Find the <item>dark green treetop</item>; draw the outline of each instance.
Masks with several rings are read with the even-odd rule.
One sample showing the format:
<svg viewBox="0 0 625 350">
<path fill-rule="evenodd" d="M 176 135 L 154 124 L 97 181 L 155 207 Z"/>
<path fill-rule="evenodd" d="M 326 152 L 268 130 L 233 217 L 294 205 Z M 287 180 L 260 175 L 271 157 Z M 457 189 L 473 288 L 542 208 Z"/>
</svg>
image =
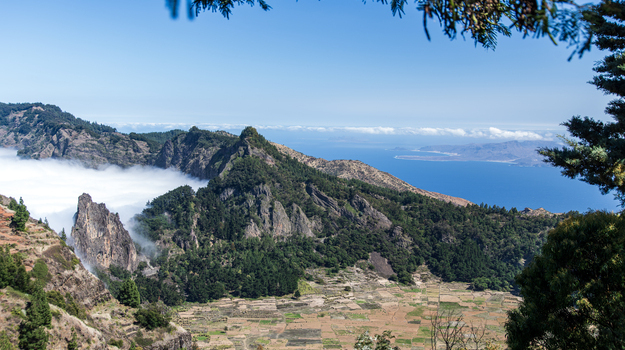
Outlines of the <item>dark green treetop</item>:
<svg viewBox="0 0 625 350">
<path fill-rule="evenodd" d="M 625 255 L 625 222 L 619 215 L 595 212 L 590 214 L 574 216 L 561 224 L 549 234 L 549 238 L 542 251 L 517 278 L 523 300 L 519 308 L 508 312 L 509 319 L 506 324 L 508 346 L 513 350 L 534 348 L 549 349 L 622 349 L 625 342 L 625 265 L 622 260 Z"/>
<path fill-rule="evenodd" d="M 25 225 L 29 218 L 30 213 L 29 213 L 25 204 L 24 203 L 22 198 L 20 196 L 19 204 L 12 198 L 8 208 L 16 212 L 15 213 L 11 220 L 12 220 L 12 225 L 16 227 L 17 230 L 21 231 L 25 231 L 26 229 Z"/>
<path fill-rule="evenodd" d="M 51 326 L 51 313 L 46 294 L 40 285 L 35 285 L 34 290 L 31 296 L 31 300 L 28 304 L 26 310 L 27 320 L 21 323 L 19 327 L 19 348 L 26 350 L 39 350 L 46 349 L 48 341 L 48 334 L 44 328 Z"/>
<path fill-rule="evenodd" d="M 139 306 L 141 302 L 140 299 L 140 295 L 137 287 L 135 283 L 131 278 L 125 279 L 120 288 L 118 298 L 119 302 L 127 306 L 135 308 Z"/>
</svg>

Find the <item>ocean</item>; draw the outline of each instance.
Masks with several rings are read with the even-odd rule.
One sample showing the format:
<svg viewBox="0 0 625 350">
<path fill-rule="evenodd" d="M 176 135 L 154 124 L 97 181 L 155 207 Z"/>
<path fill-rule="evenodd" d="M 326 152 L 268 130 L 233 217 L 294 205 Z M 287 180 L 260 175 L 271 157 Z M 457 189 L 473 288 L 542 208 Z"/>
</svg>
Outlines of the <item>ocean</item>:
<svg viewBox="0 0 625 350">
<path fill-rule="evenodd" d="M 602 195 L 597 187 L 580 181 L 563 177 L 558 169 L 553 167 L 520 167 L 504 163 L 486 162 L 428 161 L 395 159 L 399 155 L 411 155 L 409 151 L 394 150 L 385 145 L 375 144 L 300 141 L 285 144 L 305 154 L 330 160 L 339 159 L 350 159 L 359 160 L 378 169 L 389 173 L 418 188 L 463 198 L 478 204 L 482 203 L 508 208 L 516 207 L 519 211 L 527 207 L 534 209 L 541 207 L 551 212 L 558 212 L 598 210 L 617 211 L 621 209 L 612 194 Z"/>
</svg>

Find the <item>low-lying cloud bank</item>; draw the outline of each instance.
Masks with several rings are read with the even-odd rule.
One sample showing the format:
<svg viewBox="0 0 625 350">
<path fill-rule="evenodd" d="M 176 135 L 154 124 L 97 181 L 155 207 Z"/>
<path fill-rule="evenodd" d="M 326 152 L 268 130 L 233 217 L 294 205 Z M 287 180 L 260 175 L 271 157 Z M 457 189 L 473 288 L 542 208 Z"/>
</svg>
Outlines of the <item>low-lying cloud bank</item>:
<svg viewBox="0 0 625 350">
<path fill-rule="evenodd" d="M 200 187 L 205 186 L 208 182 L 185 175 L 178 171 L 139 166 L 123 169 L 117 166 L 108 166 L 97 170 L 85 168 L 75 162 L 51 159 L 39 160 L 29 160 L 21 159 L 16 156 L 16 149 L 0 149 L 0 194 L 18 199 L 22 197 L 33 218 L 47 218 L 51 227 L 58 233 L 64 228 L 69 237 L 73 223 L 73 216 L 77 209 L 78 197 L 83 193 L 89 193 L 95 202 L 104 203 L 111 212 L 118 212 L 125 227 L 133 234 L 130 221 L 134 215 L 141 212 L 148 201 L 175 188 L 184 185 L 189 185 L 196 190 Z"/>
<path fill-rule="evenodd" d="M 378 135 L 404 135 L 427 136 L 447 136 L 469 138 L 491 139 L 496 140 L 516 140 L 523 141 L 527 140 L 538 141 L 544 140 L 549 141 L 554 140 L 555 136 L 552 132 L 546 131 L 506 130 L 494 127 L 469 129 L 457 128 L 406 127 L 385 127 L 381 126 L 373 127 L 346 127 L 305 126 L 260 125 L 251 125 L 260 130 L 268 130 L 302 132 L 310 132 L 331 133 L 336 132 Z M 162 131 L 176 129 L 188 130 L 191 126 L 196 126 L 202 129 L 211 130 L 223 130 L 236 132 L 243 129 L 248 125 L 238 124 L 201 124 L 171 123 L 118 123 L 112 125 L 123 131 L 134 131 L 138 132 L 157 131 Z"/>
</svg>

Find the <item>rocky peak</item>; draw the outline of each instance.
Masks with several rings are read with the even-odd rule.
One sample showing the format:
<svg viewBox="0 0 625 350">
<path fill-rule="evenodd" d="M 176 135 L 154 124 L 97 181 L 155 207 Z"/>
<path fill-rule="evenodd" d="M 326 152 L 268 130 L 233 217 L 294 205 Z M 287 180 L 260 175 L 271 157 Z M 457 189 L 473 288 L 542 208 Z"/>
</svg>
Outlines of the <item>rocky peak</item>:
<svg viewBox="0 0 625 350">
<path fill-rule="evenodd" d="M 549 216 L 558 215 L 548 211 L 543 208 L 533 209 L 527 207 L 519 213 L 529 216 L 534 216 L 532 217 L 544 215 L 545 216 Z"/>
<path fill-rule="evenodd" d="M 104 203 L 100 204 L 93 202 L 89 194 L 83 193 L 79 198 L 77 209 L 75 225 L 72 229 L 71 236 L 74 241 L 75 248 L 85 263 L 92 265 L 100 269 L 108 269 L 112 264 L 131 271 L 135 270 L 138 264 L 135 246 L 128 232 L 123 226 L 117 213 L 113 214 L 106 207 Z"/>
</svg>

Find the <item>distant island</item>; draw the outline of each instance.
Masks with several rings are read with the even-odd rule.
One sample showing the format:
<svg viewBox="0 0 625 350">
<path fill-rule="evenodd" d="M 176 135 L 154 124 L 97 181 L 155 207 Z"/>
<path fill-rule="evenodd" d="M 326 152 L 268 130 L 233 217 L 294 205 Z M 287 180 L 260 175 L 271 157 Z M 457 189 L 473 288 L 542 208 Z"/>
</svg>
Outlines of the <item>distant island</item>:
<svg viewBox="0 0 625 350">
<path fill-rule="evenodd" d="M 542 161 L 543 157 L 537 153 L 537 149 L 544 147 L 560 147 L 559 142 L 549 141 L 507 141 L 509 142 L 456 145 L 449 145 L 427 146 L 413 150 L 409 150 L 405 148 L 395 148 L 396 151 L 409 151 L 416 154 L 394 156 L 398 159 L 415 160 L 440 161 L 470 161 L 503 162 L 519 166 L 533 167 L 550 166 Z"/>
</svg>

